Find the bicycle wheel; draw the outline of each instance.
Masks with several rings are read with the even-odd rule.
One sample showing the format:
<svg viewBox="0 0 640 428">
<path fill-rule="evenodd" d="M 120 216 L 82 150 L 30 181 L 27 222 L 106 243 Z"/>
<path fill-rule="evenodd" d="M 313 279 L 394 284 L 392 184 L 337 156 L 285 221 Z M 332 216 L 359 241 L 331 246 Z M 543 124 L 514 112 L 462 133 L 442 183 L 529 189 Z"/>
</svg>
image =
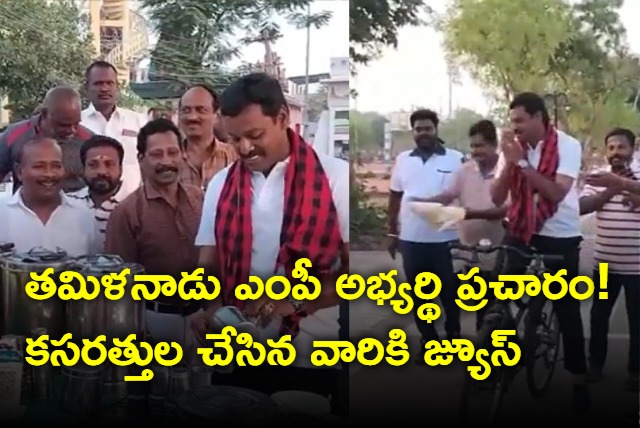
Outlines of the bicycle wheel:
<svg viewBox="0 0 640 428">
<path fill-rule="evenodd" d="M 468 423 L 477 426 L 490 426 L 494 424 L 498 416 L 506 389 L 508 381 L 504 367 L 493 367 L 490 375 L 485 381 L 477 381 L 471 377 L 465 364 L 464 379 L 460 402 L 460 422 L 464 424 Z M 475 349 L 488 349 L 491 353 L 492 347 L 491 333 L 501 324 L 503 315 L 498 313 L 487 313 L 474 343 Z"/>
<path fill-rule="evenodd" d="M 530 392 L 535 398 L 542 397 L 547 391 L 554 373 L 560 345 L 560 328 L 553 302 L 542 296 L 538 296 L 530 301 L 528 312 L 526 316 L 524 342 L 525 349 L 527 385 Z M 538 377 L 537 369 L 540 362 L 543 370 Z"/>
</svg>

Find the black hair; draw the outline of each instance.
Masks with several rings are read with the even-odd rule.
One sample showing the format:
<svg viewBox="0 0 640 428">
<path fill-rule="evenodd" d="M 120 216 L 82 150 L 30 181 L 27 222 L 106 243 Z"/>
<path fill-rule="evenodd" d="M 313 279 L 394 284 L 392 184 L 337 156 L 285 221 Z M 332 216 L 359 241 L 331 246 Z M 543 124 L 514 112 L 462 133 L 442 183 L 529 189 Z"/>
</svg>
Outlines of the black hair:
<svg viewBox="0 0 640 428">
<path fill-rule="evenodd" d="M 635 143 L 636 137 L 634 133 L 630 130 L 625 128 L 615 128 L 609 132 L 606 136 L 604 140 L 605 144 L 606 144 L 609 138 L 615 136 L 625 137 L 627 140 L 631 148 L 635 148 Z"/>
<path fill-rule="evenodd" d="M 544 99 L 537 94 L 530 92 L 524 92 L 515 96 L 508 107 L 511 110 L 521 106 L 529 115 L 533 115 L 539 112 L 541 113 L 543 123 L 545 127 L 550 123 L 550 118 Z"/>
<path fill-rule="evenodd" d="M 413 112 L 410 117 L 410 124 L 412 129 L 416 121 L 421 120 L 430 120 L 434 125 L 437 129 L 439 123 L 439 119 L 437 113 L 431 110 L 427 109 L 420 109 Z"/>
<path fill-rule="evenodd" d="M 469 137 L 472 137 L 476 135 L 480 135 L 483 139 L 485 141 L 492 144 L 497 144 L 497 133 L 496 128 L 492 121 L 484 119 L 477 122 L 470 127 L 469 132 Z"/>
<path fill-rule="evenodd" d="M 244 76 L 232 83 L 223 93 L 220 99 L 220 111 L 223 116 L 235 117 L 242 113 L 245 109 L 251 105 L 260 105 L 263 115 L 271 117 L 275 119 L 283 107 L 288 109 L 287 103 L 280 82 L 276 79 L 264 73 L 253 73 Z"/>
<path fill-rule="evenodd" d="M 45 143 L 50 143 L 52 142 L 59 146 L 59 144 L 54 138 L 42 136 L 37 136 L 27 141 L 19 147 L 15 160 L 15 165 L 19 165 L 23 163 L 24 158 L 24 154 L 28 148 L 39 145 Z"/>
<path fill-rule="evenodd" d="M 173 132 L 176 136 L 179 142 L 181 141 L 181 137 L 179 129 L 172 121 L 165 118 L 159 118 L 150 121 L 142 127 L 139 131 L 137 139 L 137 150 L 139 155 L 143 155 L 146 151 L 148 138 L 153 135 L 162 133 Z"/>
<path fill-rule="evenodd" d="M 123 162 L 124 154 L 124 150 L 122 144 L 117 140 L 113 138 L 107 136 L 101 135 L 93 135 L 83 143 L 80 149 L 80 156 L 83 166 L 86 166 L 86 162 L 87 152 L 93 148 L 104 147 L 111 147 L 115 149 L 118 153 L 119 165 L 122 166 Z"/>
<path fill-rule="evenodd" d="M 106 61 L 101 60 L 97 60 L 90 64 L 87 68 L 85 72 L 85 79 L 86 83 L 89 83 L 89 79 L 91 71 L 95 68 L 109 68 L 113 70 L 117 77 L 118 73 L 118 72 L 115 66 L 110 63 Z"/>
<path fill-rule="evenodd" d="M 212 103 L 213 111 L 216 112 L 219 106 L 219 98 L 217 93 L 214 88 L 207 84 L 199 83 L 200 84 L 195 84 L 189 87 L 183 94 L 189 90 L 195 88 L 200 88 L 204 90 L 210 94 L 212 98 Z M 179 101 L 178 108 L 180 108 L 182 100 L 182 95 Z"/>
</svg>

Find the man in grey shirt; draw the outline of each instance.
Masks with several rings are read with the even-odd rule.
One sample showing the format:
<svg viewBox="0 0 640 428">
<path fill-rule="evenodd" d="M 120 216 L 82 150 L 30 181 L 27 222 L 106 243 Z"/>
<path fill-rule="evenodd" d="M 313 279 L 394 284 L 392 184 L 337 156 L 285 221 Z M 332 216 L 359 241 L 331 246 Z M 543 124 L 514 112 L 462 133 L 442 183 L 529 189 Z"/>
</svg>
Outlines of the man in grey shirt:
<svg viewBox="0 0 640 428">
<path fill-rule="evenodd" d="M 14 169 L 15 164 L 23 144 L 38 137 L 49 137 L 55 139 L 59 144 L 62 150 L 65 173 L 63 188 L 65 192 L 76 192 L 87 185 L 82 178 L 83 167 L 80 157 L 80 147 L 93 133 L 80 124 L 81 116 L 81 98 L 79 92 L 71 87 L 61 86 L 52 89 L 47 94 L 38 113 L 30 118 L 11 125 L 0 135 L 0 177 L 4 177 L 9 173 L 13 173 Z M 14 183 L 13 192 L 15 193 L 21 184 L 17 177 L 13 174 Z"/>
</svg>

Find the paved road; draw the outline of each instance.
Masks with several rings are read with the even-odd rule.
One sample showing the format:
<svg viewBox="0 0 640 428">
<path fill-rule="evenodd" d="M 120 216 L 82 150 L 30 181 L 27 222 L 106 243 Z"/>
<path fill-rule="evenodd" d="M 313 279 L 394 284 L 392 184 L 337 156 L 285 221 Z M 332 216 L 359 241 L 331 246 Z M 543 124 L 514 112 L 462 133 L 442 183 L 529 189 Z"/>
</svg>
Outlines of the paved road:
<svg viewBox="0 0 640 428">
<path fill-rule="evenodd" d="M 376 421 L 396 415 L 419 415 L 425 422 L 439 419 L 457 424 L 456 413 L 464 371 L 458 366 L 432 368 L 417 366 L 411 361 L 404 368 L 351 366 L 351 409 L 353 418 L 369 418 Z M 502 423 L 524 425 L 558 421 L 554 413 L 560 414 L 566 422 L 577 423 L 591 422 L 601 418 L 617 425 L 623 425 L 617 418 L 631 410 L 638 414 L 638 395 L 624 391 L 628 343 L 628 328 L 623 300 L 619 297 L 611 320 L 609 354 L 603 382 L 592 387 L 593 409 L 584 415 L 574 415 L 570 412 L 571 382 L 570 376 L 559 362 L 549 393 L 541 399 L 535 400 L 527 392 L 523 372 L 519 375 L 505 399 L 502 414 Z M 402 327 L 409 335 L 409 345 L 415 355 L 419 346 L 419 336 L 410 316 L 399 316 L 387 308 L 362 299 L 351 304 L 350 314 L 350 329 L 352 337 L 373 337 L 384 338 L 391 328 Z M 373 274 L 396 268 L 401 273 L 401 260 L 392 261 L 385 252 L 353 252 L 351 256 L 352 272 Z M 593 264 L 593 219 L 586 219 L 583 223 L 584 240 L 581 257 L 581 274 L 590 274 Z M 463 313 L 463 334 L 471 335 L 474 331 L 475 314 Z M 588 325 L 590 302 L 582 304 L 582 314 L 586 337 L 589 337 Z M 443 334 L 442 322 L 437 322 L 438 330 Z"/>
</svg>

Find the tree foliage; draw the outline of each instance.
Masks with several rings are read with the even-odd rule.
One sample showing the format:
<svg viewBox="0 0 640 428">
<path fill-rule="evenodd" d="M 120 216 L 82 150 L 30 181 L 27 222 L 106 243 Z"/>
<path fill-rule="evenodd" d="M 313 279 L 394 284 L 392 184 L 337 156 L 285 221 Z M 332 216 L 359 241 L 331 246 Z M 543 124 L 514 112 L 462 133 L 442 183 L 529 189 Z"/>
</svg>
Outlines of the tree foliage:
<svg viewBox="0 0 640 428">
<path fill-rule="evenodd" d="M 422 18 L 431 10 L 423 0 L 350 0 L 350 23 L 349 36 L 350 42 L 349 51 L 351 61 L 355 64 L 366 64 L 380 54 L 382 48 L 386 46 L 397 47 L 398 39 L 398 31 L 401 27 L 409 25 L 417 25 L 423 22 Z"/>
<path fill-rule="evenodd" d="M 350 143 L 354 148 L 354 150 L 376 153 L 384 148 L 384 129 L 387 119 L 382 115 L 376 112 L 362 112 L 355 110 L 351 110 L 349 120 L 350 135 L 349 139 Z"/>
<path fill-rule="evenodd" d="M 440 123 L 438 129 L 438 134 L 445 142 L 447 146 L 465 153 L 469 151 L 469 130 L 471 126 L 480 120 L 486 118 L 480 114 L 470 109 L 462 108 L 455 111 L 453 115 Z"/>
<path fill-rule="evenodd" d="M 625 40 L 625 30 L 619 19 L 618 10 L 624 0 L 541 0 L 537 2 L 522 0 L 454 0 L 440 24 L 445 36 L 446 51 L 481 84 L 492 92 L 497 101 L 506 104 L 516 92 L 531 91 L 542 93 L 560 92 L 567 96 L 569 103 L 568 113 L 560 106 L 560 123 L 587 143 L 594 139 L 599 141 L 611 126 L 633 126 L 637 121 L 637 114 L 627 103 L 639 84 L 640 77 L 638 61 L 629 56 Z"/>
<path fill-rule="evenodd" d="M 201 82 L 219 83 L 227 80 L 230 70 L 225 66 L 229 61 L 239 56 L 241 49 L 247 44 L 262 41 L 266 38 L 273 41 L 280 37 L 280 29 L 274 17 L 283 14 L 291 24 L 304 28 L 308 22 L 314 28 L 327 23 L 331 15 L 326 12 L 314 13 L 309 20 L 303 11 L 312 0 L 219 0 L 213 1 L 191 0 L 174 1 L 160 0 L 140 0 L 141 6 L 148 13 L 150 20 L 158 34 L 158 42 L 151 55 L 151 78 L 155 80 L 178 80 L 186 83 Z M 238 29 L 250 29 L 239 45 L 233 38 Z"/>
<path fill-rule="evenodd" d="M 13 121 L 30 116 L 42 100 L 47 91 L 57 85 L 64 84 L 79 87 L 83 80 L 85 69 L 90 63 L 94 54 L 90 34 L 88 30 L 88 17 L 81 14 L 75 2 L 71 0 L 62 0 L 50 2 L 45 0 L 0 1 L 0 92 L 8 98 Z"/>
</svg>

